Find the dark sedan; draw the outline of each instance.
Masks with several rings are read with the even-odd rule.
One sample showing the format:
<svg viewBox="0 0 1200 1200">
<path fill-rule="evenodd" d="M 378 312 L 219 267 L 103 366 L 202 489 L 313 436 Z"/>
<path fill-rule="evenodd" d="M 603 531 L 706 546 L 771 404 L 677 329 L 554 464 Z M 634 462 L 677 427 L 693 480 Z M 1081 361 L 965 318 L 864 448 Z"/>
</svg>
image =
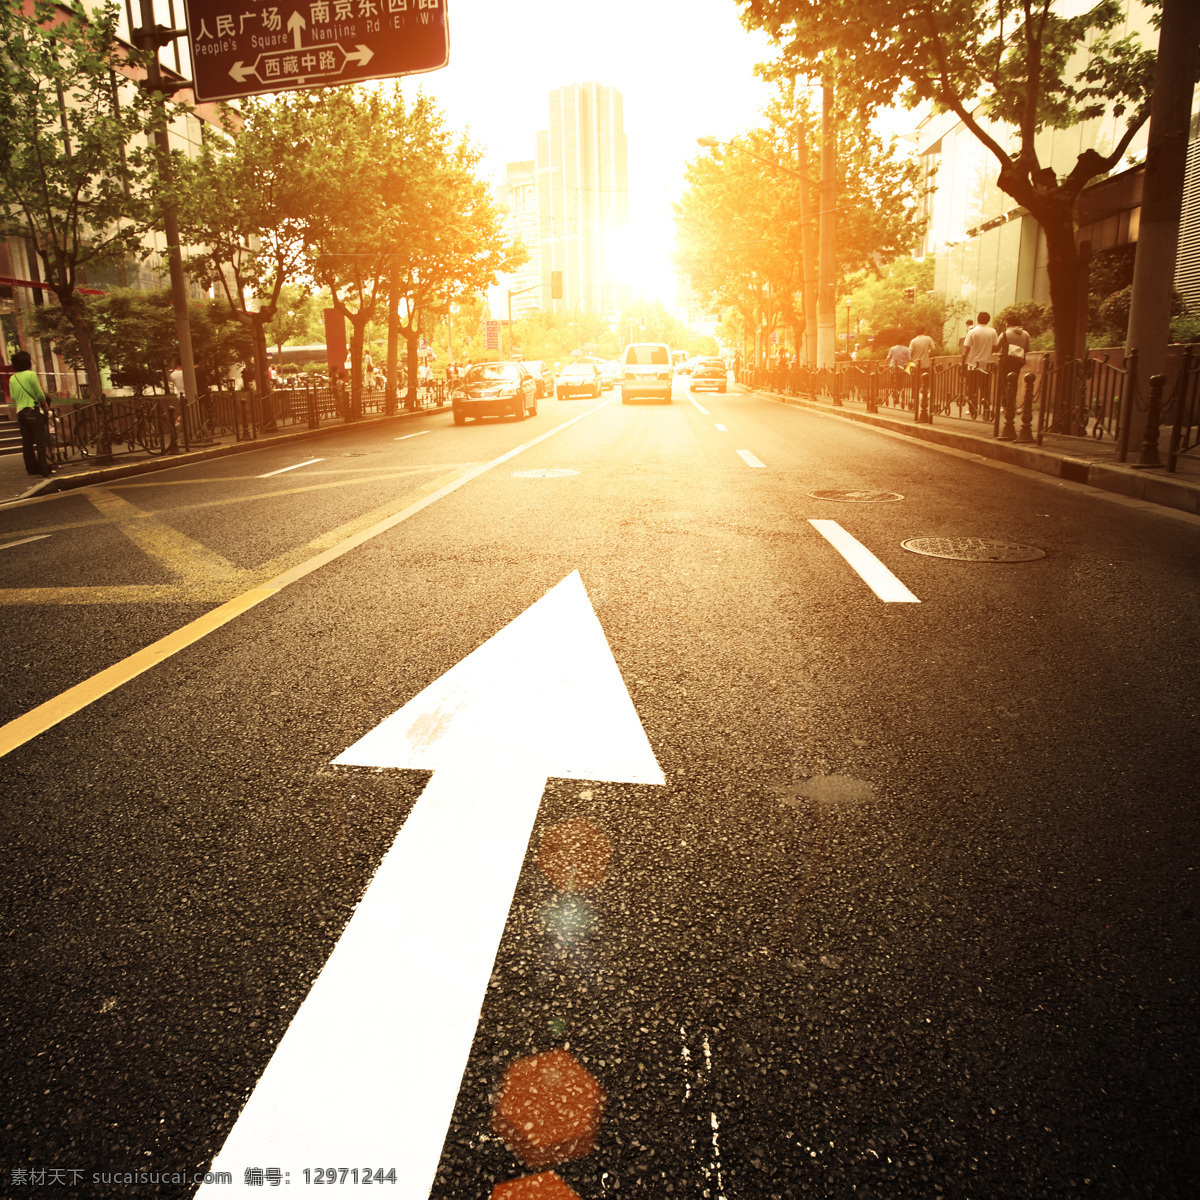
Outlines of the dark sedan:
<svg viewBox="0 0 1200 1200">
<path fill-rule="evenodd" d="M 595 397 L 600 397 L 603 384 L 599 369 L 595 364 L 589 361 L 569 363 L 558 375 L 556 382 L 556 393 L 559 400 L 563 399 L 573 394 L 584 394 Z"/>
<path fill-rule="evenodd" d="M 727 371 L 723 360 L 716 358 L 704 358 L 699 361 L 693 370 L 689 390 L 695 391 L 705 387 L 714 389 L 722 393 L 726 392 L 727 382 Z"/>
<path fill-rule="evenodd" d="M 456 425 L 464 425 L 468 418 L 478 419 L 488 416 L 502 417 L 510 416 L 522 421 L 527 414 L 537 415 L 536 385 L 532 375 L 518 363 L 506 362 L 492 362 L 470 366 L 452 394 L 453 419 Z"/>
</svg>

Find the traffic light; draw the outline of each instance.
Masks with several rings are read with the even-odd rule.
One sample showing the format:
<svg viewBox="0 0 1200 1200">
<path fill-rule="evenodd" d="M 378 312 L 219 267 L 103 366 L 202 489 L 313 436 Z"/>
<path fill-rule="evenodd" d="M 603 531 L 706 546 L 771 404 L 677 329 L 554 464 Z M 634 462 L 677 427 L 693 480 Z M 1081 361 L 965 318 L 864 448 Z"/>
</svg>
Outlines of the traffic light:
<svg viewBox="0 0 1200 1200">
<path fill-rule="evenodd" d="M 558 300 L 563 298 L 563 271 L 551 271 L 551 299 Z"/>
<path fill-rule="evenodd" d="M 910 286 L 905 288 L 905 298 L 908 303 L 915 303 L 915 286 Z"/>
</svg>

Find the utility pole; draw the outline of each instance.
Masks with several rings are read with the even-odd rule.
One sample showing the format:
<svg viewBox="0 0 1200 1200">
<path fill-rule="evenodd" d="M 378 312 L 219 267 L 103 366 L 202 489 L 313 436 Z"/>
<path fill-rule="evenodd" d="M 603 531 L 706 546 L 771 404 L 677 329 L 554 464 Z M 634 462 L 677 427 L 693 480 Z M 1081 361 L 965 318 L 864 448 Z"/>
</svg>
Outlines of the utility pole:
<svg viewBox="0 0 1200 1200">
<path fill-rule="evenodd" d="M 168 198 L 162 202 L 163 223 L 167 246 L 173 305 L 175 313 L 186 406 L 194 404 L 197 397 L 197 389 L 193 351 L 187 305 L 187 296 L 178 224 L 173 203 Z M 146 55 L 147 77 L 143 84 L 148 90 L 165 95 L 169 88 L 163 84 L 158 57 L 158 47 L 186 34 L 186 30 L 166 30 L 155 25 L 153 0 L 140 0 L 141 27 L 136 33 L 139 45 Z M 167 122 L 164 109 L 162 122 L 154 133 L 160 168 L 165 181 L 170 182 L 171 170 Z"/>
<path fill-rule="evenodd" d="M 836 216 L 836 150 L 834 120 L 834 91 L 832 66 L 825 63 L 822 80 L 822 123 L 821 168 L 819 194 L 819 270 L 817 296 L 817 368 L 833 369 L 835 361 L 836 337 L 836 298 L 835 294 Z"/>
<path fill-rule="evenodd" d="M 1183 190 L 1190 128 L 1190 115 L 1200 33 L 1200 9 L 1195 0 L 1164 0 L 1152 97 L 1142 201 L 1126 349 L 1138 349 L 1138 373 L 1144 381 L 1165 371 Z M 1137 419 L 1131 406 L 1130 416 Z"/>
</svg>

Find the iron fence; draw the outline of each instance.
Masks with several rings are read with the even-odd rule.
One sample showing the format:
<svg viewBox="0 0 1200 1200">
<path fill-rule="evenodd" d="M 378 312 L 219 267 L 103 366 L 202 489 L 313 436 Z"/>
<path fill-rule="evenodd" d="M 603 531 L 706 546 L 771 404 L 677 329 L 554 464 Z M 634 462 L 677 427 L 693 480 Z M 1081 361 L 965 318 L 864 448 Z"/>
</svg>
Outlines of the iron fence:
<svg viewBox="0 0 1200 1200">
<path fill-rule="evenodd" d="M 1193 344 L 1187 347 L 1174 383 L 1169 409 L 1173 411 L 1173 420 L 1167 460 L 1167 472 L 1176 473 L 1179 458 L 1200 447 L 1200 346 Z"/>
</svg>

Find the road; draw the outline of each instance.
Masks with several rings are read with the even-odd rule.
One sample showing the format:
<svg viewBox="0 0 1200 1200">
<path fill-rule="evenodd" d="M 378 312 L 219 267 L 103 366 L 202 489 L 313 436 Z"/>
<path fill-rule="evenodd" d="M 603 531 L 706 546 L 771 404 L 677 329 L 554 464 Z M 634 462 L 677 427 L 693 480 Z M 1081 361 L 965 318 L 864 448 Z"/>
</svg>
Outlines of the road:
<svg viewBox="0 0 1200 1200">
<path fill-rule="evenodd" d="M 551 1169 L 581 1197 L 1184 1197 L 1196 1194 L 1196 738 L 1200 521 L 741 393 L 690 396 L 679 379 L 672 405 L 544 399 L 536 418 L 453 427 L 448 411 L 68 493 L 0 510 L 0 597 L 7 631 L 0 716 L 12 746 L 0 761 L 4 932 L 4 1195 L 30 1192 L 13 1171 L 57 1170 L 77 1196 L 193 1195 L 195 1182 L 123 1183 L 125 1172 L 205 1172 L 228 1144 L 235 1185 L 203 1187 L 203 1196 L 246 1193 L 244 1168 L 305 1195 L 325 1168 L 380 1169 L 386 1194 L 437 1197 L 488 1197 L 494 1184 Z M 501 1085 L 555 1050 L 567 1114 L 495 1119 Z M 915 538 L 988 538 L 1045 550 L 1035 562 L 973 562 L 911 554 L 900 543 Z M 385 762 L 374 729 L 407 704 L 410 739 Z M 164 638 L 160 663 L 130 659 Z M 825 488 L 861 494 L 849 502 L 812 497 Z"/>
</svg>

